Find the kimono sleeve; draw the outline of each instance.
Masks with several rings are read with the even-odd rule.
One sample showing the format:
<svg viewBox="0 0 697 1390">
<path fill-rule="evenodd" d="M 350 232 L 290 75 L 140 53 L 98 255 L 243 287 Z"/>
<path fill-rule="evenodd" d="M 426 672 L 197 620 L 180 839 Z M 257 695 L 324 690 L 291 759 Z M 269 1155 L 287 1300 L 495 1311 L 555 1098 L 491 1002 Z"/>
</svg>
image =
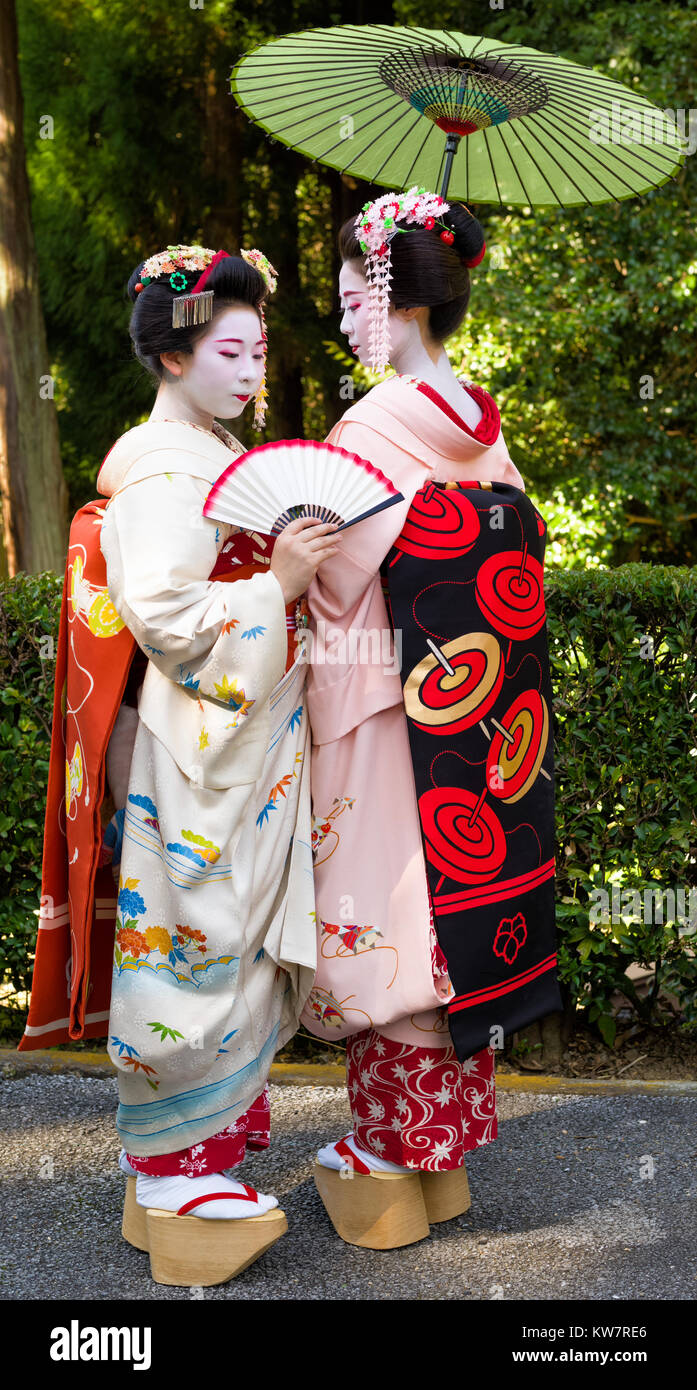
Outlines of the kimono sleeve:
<svg viewBox="0 0 697 1390">
<path fill-rule="evenodd" d="M 343 530 L 337 552 L 319 566 L 307 590 L 313 636 L 308 677 L 308 706 L 314 744 L 333 742 L 376 713 L 402 703 L 401 677 L 381 585 L 380 565 L 403 526 L 410 502 L 407 497 L 401 502 L 384 509 Z M 375 447 L 375 433 L 358 421 L 339 421 L 326 440 L 370 460 Z M 381 448 L 380 465 L 390 478 L 393 454 L 396 469 L 404 453 L 391 444 Z M 324 640 L 332 647 L 325 660 Z M 390 462 L 385 465 L 385 452 L 389 448 Z M 392 479 L 402 491 L 400 478 Z"/>
<path fill-rule="evenodd" d="M 281 586 L 272 571 L 228 583 L 209 579 L 217 559 L 221 525 L 203 516 L 202 508 L 211 483 L 183 472 L 145 477 L 114 494 L 105 513 L 100 542 L 107 569 L 107 586 L 113 605 L 151 662 L 171 681 L 227 707 L 246 713 L 246 706 L 261 706 L 285 671 L 287 647 L 285 603 Z"/>
</svg>

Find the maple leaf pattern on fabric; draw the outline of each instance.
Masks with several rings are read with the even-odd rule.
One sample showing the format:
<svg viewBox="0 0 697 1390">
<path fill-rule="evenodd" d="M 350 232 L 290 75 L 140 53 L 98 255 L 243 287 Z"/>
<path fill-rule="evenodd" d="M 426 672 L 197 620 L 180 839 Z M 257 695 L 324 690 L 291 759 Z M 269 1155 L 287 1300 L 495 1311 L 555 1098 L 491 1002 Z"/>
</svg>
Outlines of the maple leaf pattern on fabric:
<svg viewBox="0 0 697 1390">
<path fill-rule="evenodd" d="M 215 688 L 217 696 L 240 714 L 246 714 L 255 702 L 254 700 L 246 700 L 244 689 L 238 686 L 235 680 L 231 681 L 225 673 L 221 682 L 215 682 Z"/>
</svg>

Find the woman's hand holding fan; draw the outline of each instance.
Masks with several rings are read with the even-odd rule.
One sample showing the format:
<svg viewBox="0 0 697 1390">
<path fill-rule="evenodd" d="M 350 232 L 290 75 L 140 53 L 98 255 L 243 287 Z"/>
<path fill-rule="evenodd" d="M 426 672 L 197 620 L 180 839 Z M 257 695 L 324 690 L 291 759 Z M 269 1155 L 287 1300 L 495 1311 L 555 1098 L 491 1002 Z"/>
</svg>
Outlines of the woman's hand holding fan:
<svg viewBox="0 0 697 1390">
<path fill-rule="evenodd" d="M 270 567 L 282 588 L 286 605 L 304 593 L 314 576 L 319 565 L 334 555 L 341 536 L 335 523 L 319 523 L 313 518 L 301 517 L 285 526 L 275 541 Z"/>
</svg>

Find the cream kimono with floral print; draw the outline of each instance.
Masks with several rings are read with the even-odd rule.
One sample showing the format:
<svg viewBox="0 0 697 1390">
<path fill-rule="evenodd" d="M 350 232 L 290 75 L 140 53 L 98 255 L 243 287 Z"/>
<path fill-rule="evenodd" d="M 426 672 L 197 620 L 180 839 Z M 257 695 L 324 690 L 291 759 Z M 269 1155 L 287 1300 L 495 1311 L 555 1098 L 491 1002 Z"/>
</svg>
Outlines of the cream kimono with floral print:
<svg viewBox="0 0 697 1390">
<path fill-rule="evenodd" d="M 202 507 L 210 487 L 241 447 L 221 426 L 213 433 L 177 421 L 148 422 L 122 435 L 101 466 L 97 489 L 109 498 L 101 533 L 110 598 L 149 660 L 140 696 L 125 810 L 108 1049 L 119 1077 L 118 1133 L 126 1150 L 142 1157 L 168 1153 L 199 1142 L 233 1124 L 264 1088 L 274 1053 L 293 1034 L 312 983 L 316 954 L 310 825 L 309 738 L 304 692 L 306 665 L 300 660 L 284 675 L 288 642 L 283 591 L 271 570 L 230 583 L 207 578 L 234 529 L 203 517 Z"/>
</svg>

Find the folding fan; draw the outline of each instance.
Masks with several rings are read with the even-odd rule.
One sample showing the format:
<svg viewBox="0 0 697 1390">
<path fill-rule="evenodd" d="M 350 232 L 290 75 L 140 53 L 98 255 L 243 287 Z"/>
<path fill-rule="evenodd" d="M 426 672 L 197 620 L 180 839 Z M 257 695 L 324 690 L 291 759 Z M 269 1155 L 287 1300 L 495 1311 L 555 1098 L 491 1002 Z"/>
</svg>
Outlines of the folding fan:
<svg viewBox="0 0 697 1390">
<path fill-rule="evenodd" d="M 268 535 L 277 535 L 285 525 L 299 517 L 309 516 L 325 522 L 335 522 L 342 529 L 402 500 L 403 496 L 380 470 L 361 457 L 337 446 L 305 440 L 287 440 L 257 446 L 232 461 L 210 490 L 203 508 L 204 516 Z"/>
</svg>

